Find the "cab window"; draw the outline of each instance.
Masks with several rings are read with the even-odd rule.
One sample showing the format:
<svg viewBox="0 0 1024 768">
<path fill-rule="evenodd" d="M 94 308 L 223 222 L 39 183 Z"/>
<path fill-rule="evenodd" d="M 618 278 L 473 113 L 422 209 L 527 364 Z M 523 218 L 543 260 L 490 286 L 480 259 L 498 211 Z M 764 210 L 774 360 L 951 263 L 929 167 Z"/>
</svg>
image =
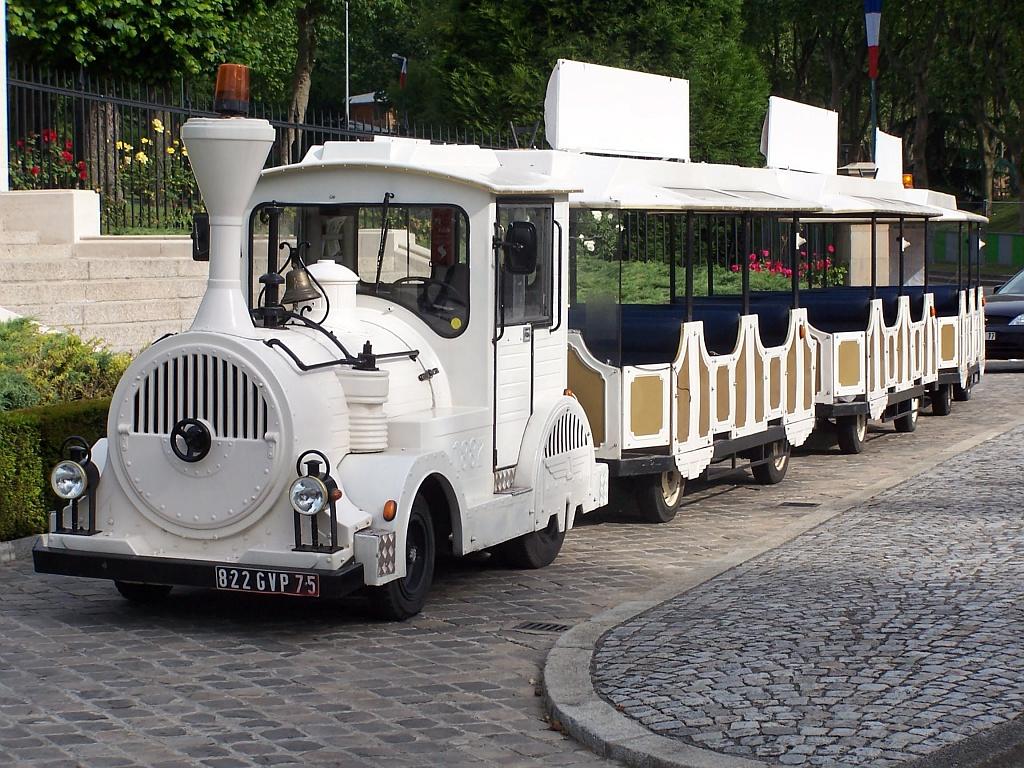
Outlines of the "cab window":
<svg viewBox="0 0 1024 768">
<path fill-rule="evenodd" d="M 506 256 L 502 253 L 501 285 L 502 311 L 504 325 L 532 324 L 537 325 L 550 325 L 552 320 L 553 268 L 553 206 L 550 202 L 542 203 L 501 203 L 498 207 L 498 223 L 502 233 L 507 233 L 514 222 L 529 222 L 536 229 L 537 258 L 535 270 L 528 274 L 515 273 L 506 268 Z"/>
</svg>

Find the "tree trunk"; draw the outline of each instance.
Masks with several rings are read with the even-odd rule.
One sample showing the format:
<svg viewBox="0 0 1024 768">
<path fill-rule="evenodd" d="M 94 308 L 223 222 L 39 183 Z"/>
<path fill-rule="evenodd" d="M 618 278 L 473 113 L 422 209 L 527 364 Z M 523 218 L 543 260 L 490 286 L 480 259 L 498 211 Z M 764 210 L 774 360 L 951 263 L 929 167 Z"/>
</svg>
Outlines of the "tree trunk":
<svg viewBox="0 0 1024 768">
<path fill-rule="evenodd" d="M 915 186 L 919 188 L 929 188 L 929 176 L 927 164 L 927 143 L 929 127 L 929 102 L 927 88 L 927 71 L 917 71 L 914 77 L 914 121 L 912 155 L 914 168 L 913 173 Z"/>
<path fill-rule="evenodd" d="M 979 119 L 976 124 L 983 171 L 982 182 L 982 193 L 986 216 L 990 215 L 994 189 L 994 171 L 996 160 L 996 142 L 994 133 L 984 119 Z"/>
<path fill-rule="evenodd" d="M 296 125 L 304 121 L 310 93 L 312 73 L 314 68 L 317 41 L 316 24 L 322 11 L 316 4 L 306 4 L 296 10 L 297 44 L 297 52 L 291 87 L 292 97 L 288 112 L 288 121 L 293 127 L 288 128 L 280 148 L 280 158 L 283 165 L 300 159 L 298 152 L 302 148 L 296 146 L 301 140 L 301 134 Z"/>
<path fill-rule="evenodd" d="M 127 153 L 117 149 L 117 142 L 122 139 L 121 121 L 117 105 L 103 101 L 88 101 L 84 131 L 84 144 L 87 179 L 86 184 L 100 194 L 103 217 L 103 227 L 106 232 L 127 226 L 129 217 L 119 177 L 121 158 Z"/>
</svg>

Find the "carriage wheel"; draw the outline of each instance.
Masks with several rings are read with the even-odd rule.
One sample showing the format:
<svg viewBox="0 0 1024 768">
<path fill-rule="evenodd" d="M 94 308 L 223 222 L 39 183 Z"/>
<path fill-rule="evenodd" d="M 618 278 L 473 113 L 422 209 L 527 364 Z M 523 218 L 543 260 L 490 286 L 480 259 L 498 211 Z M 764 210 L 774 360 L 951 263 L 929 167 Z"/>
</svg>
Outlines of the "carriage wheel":
<svg viewBox="0 0 1024 768">
<path fill-rule="evenodd" d="M 780 483 L 787 473 L 790 460 L 791 448 L 788 441 L 783 440 L 772 444 L 770 451 L 763 462 L 751 466 L 752 474 L 758 483 L 764 485 L 772 485 Z"/>
<path fill-rule="evenodd" d="M 931 410 L 933 415 L 942 416 L 948 415 L 951 411 L 952 389 L 951 385 L 946 384 L 944 385 L 937 385 L 930 395 L 931 403 Z"/>
<path fill-rule="evenodd" d="M 895 419 L 893 422 L 896 432 L 909 433 L 916 430 L 919 412 L 919 402 L 918 398 L 914 398 L 911 402 L 911 411 Z"/>
<path fill-rule="evenodd" d="M 863 451 L 867 430 L 867 414 L 856 414 L 837 417 L 836 421 L 838 441 L 840 449 L 844 454 L 858 454 Z"/>
<path fill-rule="evenodd" d="M 966 402 L 970 400 L 972 396 L 972 391 L 973 385 L 969 382 L 966 387 L 958 384 L 953 386 L 952 396 L 954 401 L 961 402 Z"/>
<path fill-rule="evenodd" d="M 645 476 L 636 480 L 637 516 L 644 522 L 657 524 L 670 522 L 677 515 L 685 490 L 685 480 L 677 470 L 673 469 L 656 475 Z"/>
</svg>

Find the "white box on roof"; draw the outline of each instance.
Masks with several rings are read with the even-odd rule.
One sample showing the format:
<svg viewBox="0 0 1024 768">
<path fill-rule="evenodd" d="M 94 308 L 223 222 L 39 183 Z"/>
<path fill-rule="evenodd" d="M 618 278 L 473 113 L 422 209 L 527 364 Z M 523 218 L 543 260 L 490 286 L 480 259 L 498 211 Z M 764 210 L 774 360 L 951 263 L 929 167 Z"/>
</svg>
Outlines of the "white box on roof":
<svg viewBox="0 0 1024 768">
<path fill-rule="evenodd" d="M 761 152 L 765 155 L 768 168 L 787 169 L 833 175 L 837 174 L 838 154 L 838 113 L 774 96 L 769 98 L 769 107 L 761 138 Z"/>
<path fill-rule="evenodd" d="M 548 142 L 553 149 L 603 154 L 689 160 L 689 123 L 688 80 L 668 77 L 561 59 L 557 63 L 549 79 L 545 101 L 545 129 Z"/>
<path fill-rule="evenodd" d="M 903 162 L 902 140 L 898 137 L 876 130 L 875 164 L 877 169 L 876 179 L 880 181 L 887 181 L 902 184 Z"/>
</svg>

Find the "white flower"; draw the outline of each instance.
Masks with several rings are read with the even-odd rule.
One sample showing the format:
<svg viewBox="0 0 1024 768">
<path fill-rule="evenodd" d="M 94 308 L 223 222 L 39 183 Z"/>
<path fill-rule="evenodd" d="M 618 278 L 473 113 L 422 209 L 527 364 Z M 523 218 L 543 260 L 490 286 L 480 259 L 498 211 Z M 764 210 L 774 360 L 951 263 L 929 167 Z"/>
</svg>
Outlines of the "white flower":
<svg viewBox="0 0 1024 768">
<path fill-rule="evenodd" d="M 595 221 L 601 221 L 603 215 L 602 211 L 598 210 L 593 210 L 592 215 Z"/>
<path fill-rule="evenodd" d="M 585 240 L 583 244 L 586 249 L 591 252 L 595 251 L 595 240 Z"/>
</svg>

